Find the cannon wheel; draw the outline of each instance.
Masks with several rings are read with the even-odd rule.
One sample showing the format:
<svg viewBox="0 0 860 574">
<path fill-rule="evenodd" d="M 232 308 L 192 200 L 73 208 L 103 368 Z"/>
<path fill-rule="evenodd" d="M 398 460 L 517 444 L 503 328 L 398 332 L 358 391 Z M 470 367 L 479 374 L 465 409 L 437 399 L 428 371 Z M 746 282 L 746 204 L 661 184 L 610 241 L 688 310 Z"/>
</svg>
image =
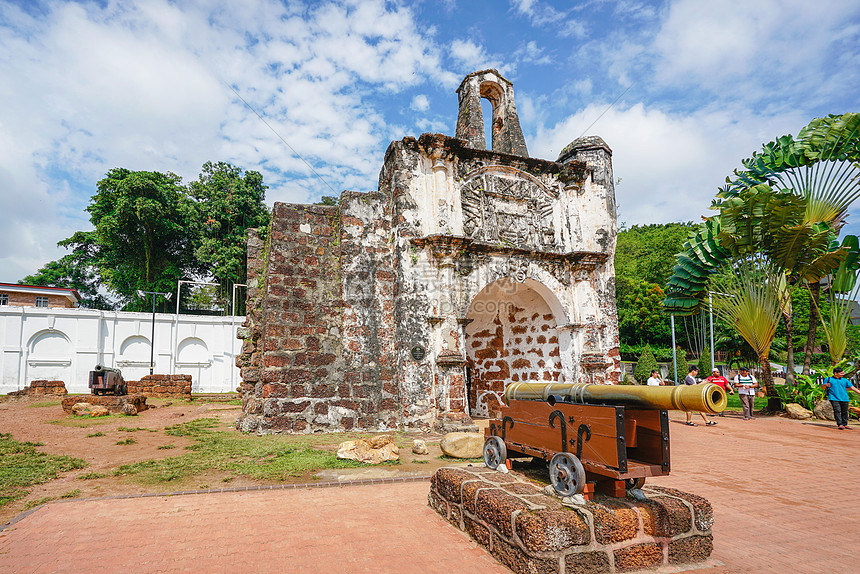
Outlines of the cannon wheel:
<svg viewBox="0 0 860 574">
<path fill-rule="evenodd" d="M 636 489 L 640 489 L 644 486 L 645 482 L 644 476 L 639 478 L 629 478 L 625 480 L 625 488 L 628 490 Z"/>
<path fill-rule="evenodd" d="M 500 465 L 504 463 L 507 457 L 506 447 L 504 442 L 499 437 L 491 436 L 485 442 L 483 449 L 483 456 L 485 463 L 488 468 L 495 469 Z"/>
<path fill-rule="evenodd" d="M 550 480 L 556 492 L 563 496 L 571 496 L 575 494 L 579 494 L 583 492 L 586 482 L 585 470 L 578 458 L 570 453 L 561 452 L 554 455 L 550 461 L 549 468 Z"/>
</svg>

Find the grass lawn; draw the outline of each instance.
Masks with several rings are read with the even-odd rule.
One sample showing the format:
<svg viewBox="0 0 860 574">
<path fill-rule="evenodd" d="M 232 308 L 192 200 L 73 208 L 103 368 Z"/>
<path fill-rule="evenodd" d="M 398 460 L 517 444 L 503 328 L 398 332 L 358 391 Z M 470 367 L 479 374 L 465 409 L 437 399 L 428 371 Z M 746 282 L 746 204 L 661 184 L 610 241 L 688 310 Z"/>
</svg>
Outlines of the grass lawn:
<svg viewBox="0 0 860 574">
<path fill-rule="evenodd" d="M 0 506 L 21 498 L 27 494 L 25 487 L 46 482 L 58 477 L 59 473 L 71 470 L 84 468 L 88 464 L 81 459 L 64 456 L 49 455 L 36 449 L 41 443 L 19 442 L 13 439 L 11 434 L 0 433 Z"/>
<path fill-rule="evenodd" d="M 727 394 L 727 404 L 726 411 L 742 411 L 739 395 L 737 393 L 733 394 Z M 754 400 L 754 410 L 760 410 L 767 405 L 767 398 L 765 397 L 761 398 L 757 397 Z"/>
<path fill-rule="evenodd" d="M 188 437 L 196 441 L 184 454 L 159 460 L 148 460 L 120 466 L 115 472 L 115 476 L 128 476 L 141 483 L 150 484 L 185 480 L 208 471 L 219 471 L 254 479 L 282 481 L 324 469 L 362 466 L 362 463 L 337 458 L 334 452 L 313 448 L 308 441 L 319 442 L 320 436 L 298 437 L 241 435 L 216 429 L 220 423 L 216 418 L 202 418 L 166 428 L 165 433 L 172 436 Z M 339 441 L 345 438 L 340 434 Z"/>
</svg>

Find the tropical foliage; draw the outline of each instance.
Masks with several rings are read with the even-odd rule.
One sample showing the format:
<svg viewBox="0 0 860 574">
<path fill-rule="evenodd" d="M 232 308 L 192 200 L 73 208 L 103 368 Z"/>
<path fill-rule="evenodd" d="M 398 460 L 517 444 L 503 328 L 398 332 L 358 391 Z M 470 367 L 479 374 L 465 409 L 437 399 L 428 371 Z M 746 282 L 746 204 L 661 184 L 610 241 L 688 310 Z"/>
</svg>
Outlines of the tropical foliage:
<svg viewBox="0 0 860 574">
<path fill-rule="evenodd" d="M 83 307 L 108 308 L 118 306 L 127 310 L 145 310 L 149 308 L 148 301 L 138 295 L 138 291 L 173 292 L 179 280 L 202 280 L 219 283 L 220 291 L 213 300 L 216 307 L 225 308 L 234 284 L 245 282 L 246 234 L 248 228 L 268 226 L 269 214 L 263 203 L 266 187 L 259 172 L 245 171 L 226 163 L 205 163 L 199 179 L 186 188 L 175 174 L 114 168 L 100 180 L 87 208 L 94 230 L 77 232 L 58 244 L 73 250 L 70 254 L 45 266 L 35 274 L 22 279 L 21 283 L 77 288 L 83 298 Z M 200 295 L 193 302 L 190 290 L 185 299 L 187 305 L 197 307 L 201 305 Z M 167 310 L 165 301 L 158 299 L 163 310 Z"/>
<path fill-rule="evenodd" d="M 714 273 L 728 265 L 743 266 L 755 261 L 756 268 L 747 268 L 746 282 L 758 277 L 766 278 L 757 290 L 742 281 L 728 286 L 735 289 L 733 296 L 746 299 L 742 309 L 740 300 L 732 304 L 725 296 L 719 303 L 721 317 L 735 327 L 756 353 L 766 378 L 769 379 L 769 352 L 781 314 L 786 320 L 787 340 L 793 339 L 793 292 L 800 287 L 808 287 L 816 312 L 821 279 L 848 265 L 850 248 L 835 241 L 849 206 L 860 194 L 860 113 L 815 119 L 795 137 L 783 136 L 742 162 L 745 168 L 734 172 L 711 207 L 720 213 L 708 219 L 689 235 L 667 285 L 664 307 L 676 313 L 691 313 L 698 309 L 711 287 Z M 810 313 L 805 365 L 808 370 L 815 340 L 816 314 Z M 793 344 L 789 350 L 789 372 L 793 373 Z M 774 390 L 766 379 L 769 395 L 775 398 Z M 750 320 L 741 319 L 739 312 L 751 314 Z"/>
</svg>

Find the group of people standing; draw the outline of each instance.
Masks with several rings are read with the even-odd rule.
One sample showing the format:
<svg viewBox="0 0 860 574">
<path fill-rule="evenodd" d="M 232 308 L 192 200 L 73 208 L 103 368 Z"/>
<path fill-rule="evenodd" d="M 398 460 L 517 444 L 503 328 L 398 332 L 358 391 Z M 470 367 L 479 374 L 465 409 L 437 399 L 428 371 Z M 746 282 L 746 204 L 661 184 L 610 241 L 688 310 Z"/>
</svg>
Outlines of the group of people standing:
<svg viewBox="0 0 860 574">
<path fill-rule="evenodd" d="M 735 376 L 732 382 L 722 375 L 719 369 L 715 367 L 710 375 L 703 381 L 718 385 L 729 394 L 734 394 L 734 388 L 738 392 L 742 407 L 744 420 L 752 420 L 754 400 L 758 383 L 755 378 L 746 367 L 741 367 L 739 374 Z M 697 367 L 691 367 L 683 382 L 688 385 L 698 384 L 698 377 L 699 371 Z M 653 369 L 647 383 L 650 387 L 665 384 L 660 378 L 659 371 Z M 686 424 L 690 426 L 698 426 L 692 421 L 693 413 L 688 411 L 686 415 Z M 703 413 L 699 412 L 706 426 L 716 425 L 717 421 L 709 420 Z M 723 412 L 718 415 L 723 417 Z"/>
<path fill-rule="evenodd" d="M 703 382 L 716 384 L 729 394 L 734 394 L 734 389 L 737 389 L 742 408 L 744 420 L 753 420 L 754 399 L 759 385 L 756 379 L 746 367 L 741 367 L 738 373 L 731 382 L 723 376 L 718 368 L 714 367 L 711 375 L 705 378 Z M 832 377 L 825 378 L 822 385 L 827 391 L 828 399 L 832 406 L 838 430 L 849 430 L 848 424 L 849 390 L 860 393 L 860 389 L 856 387 L 845 377 L 843 368 L 836 368 Z M 665 384 L 661 378 L 658 370 L 652 370 L 646 384 L 650 386 L 660 386 Z M 699 382 L 698 378 L 699 368 L 691 367 L 683 383 L 693 385 Z M 690 426 L 698 426 L 692 420 L 693 413 L 688 411 L 686 415 L 686 424 Z M 716 425 L 717 421 L 709 420 L 703 413 L 699 412 L 706 426 Z M 723 417 L 723 412 L 718 414 Z"/>
</svg>

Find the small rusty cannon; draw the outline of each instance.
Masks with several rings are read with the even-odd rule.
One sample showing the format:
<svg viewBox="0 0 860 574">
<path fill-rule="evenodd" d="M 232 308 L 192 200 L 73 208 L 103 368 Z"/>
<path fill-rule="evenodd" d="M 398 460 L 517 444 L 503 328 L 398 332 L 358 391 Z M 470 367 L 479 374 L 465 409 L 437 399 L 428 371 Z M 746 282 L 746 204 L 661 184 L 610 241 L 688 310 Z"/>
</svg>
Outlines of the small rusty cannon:
<svg viewBox="0 0 860 574">
<path fill-rule="evenodd" d="M 550 479 L 555 490 L 563 496 L 584 493 L 588 482 L 595 482 L 599 490 L 621 497 L 626 489 L 640 488 L 647 477 L 667 475 L 670 470 L 670 455 L 668 410 L 697 411 L 714 414 L 725 410 L 726 396 L 722 388 L 714 384 L 685 385 L 670 387 L 623 385 L 597 385 L 577 383 L 542 383 L 520 382 L 506 386 L 500 420 L 492 420 L 485 432 L 484 459 L 489 468 L 498 468 L 510 455 L 535 457 L 549 462 Z"/>
<path fill-rule="evenodd" d="M 127 386 L 119 369 L 107 367 L 97 364 L 93 371 L 89 372 L 88 386 L 91 390 L 91 394 L 95 395 L 106 394 L 123 395 L 127 394 Z"/>
</svg>

